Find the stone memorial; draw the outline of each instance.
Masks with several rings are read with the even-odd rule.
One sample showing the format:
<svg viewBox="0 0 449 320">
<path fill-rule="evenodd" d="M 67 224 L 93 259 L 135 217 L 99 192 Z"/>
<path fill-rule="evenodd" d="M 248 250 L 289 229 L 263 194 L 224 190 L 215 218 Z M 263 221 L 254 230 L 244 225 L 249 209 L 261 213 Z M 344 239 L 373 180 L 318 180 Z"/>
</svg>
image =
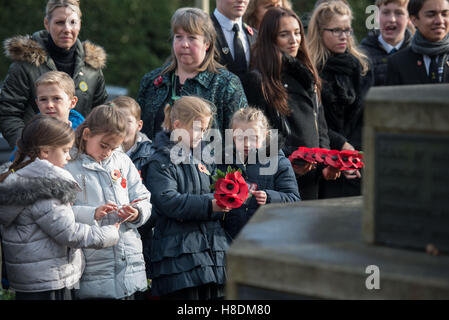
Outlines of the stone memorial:
<svg viewBox="0 0 449 320">
<path fill-rule="evenodd" d="M 379 87 L 371 89 L 367 99 L 365 116 L 364 149 L 366 166 L 363 172 L 363 197 L 356 197 L 300 202 L 293 204 L 272 204 L 259 209 L 228 250 L 227 261 L 228 280 L 227 285 L 227 299 L 449 299 L 449 255 L 446 255 L 449 230 L 448 218 L 449 196 L 446 183 L 449 170 L 445 169 L 449 148 L 448 142 L 449 124 L 449 85 L 426 86 Z"/>
</svg>

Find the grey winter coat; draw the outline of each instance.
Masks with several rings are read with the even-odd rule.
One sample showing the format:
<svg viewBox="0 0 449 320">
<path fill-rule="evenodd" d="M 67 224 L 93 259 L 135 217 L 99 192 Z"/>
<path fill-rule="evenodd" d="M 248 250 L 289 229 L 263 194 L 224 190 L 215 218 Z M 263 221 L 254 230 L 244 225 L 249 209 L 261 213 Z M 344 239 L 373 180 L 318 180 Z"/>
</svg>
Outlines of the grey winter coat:
<svg viewBox="0 0 449 320">
<path fill-rule="evenodd" d="M 31 36 L 19 36 L 8 39 L 3 43 L 6 56 L 13 60 L 3 84 L 0 96 L 0 127 L 1 131 L 11 147 L 15 146 L 17 139 L 26 123 L 39 111 L 35 101 L 36 95 L 34 82 L 44 73 L 57 70 L 56 66 L 47 49 L 48 37 L 48 32 L 44 30 L 35 33 Z M 85 118 L 93 107 L 100 105 L 107 100 L 104 77 L 102 71 L 106 64 L 106 54 L 104 49 L 88 41 L 82 42 L 78 39 L 75 45 L 75 67 L 73 79 L 75 83 L 75 95 L 79 98 L 75 110 L 80 112 Z"/>
<path fill-rule="evenodd" d="M 118 241 L 119 233 L 114 226 L 99 227 L 76 223 L 74 214 L 69 203 L 74 201 L 79 187 L 70 174 L 64 170 L 54 166 L 46 160 L 36 160 L 15 173 L 9 175 L 5 181 L 0 184 L 0 221 L 6 265 L 9 280 L 12 288 L 20 292 L 38 292 L 56 290 L 76 285 L 81 277 L 84 266 L 81 250 L 75 248 L 87 247 L 100 248 L 114 245 Z"/>
<path fill-rule="evenodd" d="M 78 194 L 73 207 L 77 221 L 92 225 L 96 224 L 105 225 L 113 225 L 122 219 L 115 213 L 110 213 L 99 221 L 94 220 L 95 209 L 103 204 L 114 203 L 120 206 L 128 204 L 137 199 L 148 198 L 135 206 L 139 212 L 139 217 L 136 221 L 123 223 L 120 227 L 120 241 L 113 247 L 99 250 L 87 249 L 83 250 L 86 260 L 86 267 L 80 283 L 80 289 L 76 293 L 77 297 L 81 299 L 99 298 L 114 299 L 121 299 L 131 295 L 137 291 L 144 291 L 147 287 L 147 281 L 141 240 L 137 228 L 143 225 L 149 218 L 151 214 L 150 193 L 142 183 L 138 170 L 127 155 L 120 151 L 114 151 L 110 157 L 100 163 L 96 162 L 93 158 L 85 154 L 81 154 L 68 163 L 65 168 L 72 174 L 83 190 Z M 122 178 L 114 180 L 112 174 L 114 170 L 119 170 L 121 175 L 126 181 L 126 187 L 122 187 Z"/>
</svg>

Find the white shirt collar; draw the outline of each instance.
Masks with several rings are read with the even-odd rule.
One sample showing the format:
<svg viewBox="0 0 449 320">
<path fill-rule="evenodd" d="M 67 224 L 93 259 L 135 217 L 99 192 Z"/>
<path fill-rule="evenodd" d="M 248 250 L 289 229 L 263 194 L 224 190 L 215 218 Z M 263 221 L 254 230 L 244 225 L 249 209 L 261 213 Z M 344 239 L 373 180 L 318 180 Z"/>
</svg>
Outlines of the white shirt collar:
<svg viewBox="0 0 449 320">
<path fill-rule="evenodd" d="M 214 12 L 214 14 L 222 28 L 228 31 L 232 31 L 232 29 L 235 23 L 238 23 L 241 31 L 242 30 L 243 30 L 242 24 L 242 20 L 241 16 L 237 22 L 231 20 L 220 12 L 219 12 L 217 8 L 216 8 Z"/>
<path fill-rule="evenodd" d="M 404 41 L 404 39 L 403 39 L 395 46 L 393 46 L 388 43 L 383 39 L 382 34 L 379 34 L 378 39 L 378 40 L 382 45 L 387 53 L 391 53 L 389 52 L 394 48 L 399 51 Z"/>
</svg>

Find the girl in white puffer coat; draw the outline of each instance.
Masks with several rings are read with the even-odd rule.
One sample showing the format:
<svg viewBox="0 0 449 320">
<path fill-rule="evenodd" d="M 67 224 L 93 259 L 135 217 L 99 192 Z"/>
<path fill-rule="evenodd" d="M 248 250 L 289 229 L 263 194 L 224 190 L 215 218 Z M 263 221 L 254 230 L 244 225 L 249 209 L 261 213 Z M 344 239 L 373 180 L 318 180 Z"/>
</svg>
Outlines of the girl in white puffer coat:
<svg viewBox="0 0 449 320">
<path fill-rule="evenodd" d="M 17 143 L 18 149 L 15 160 L 8 171 L 0 176 L 0 224 L 7 271 L 11 286 L 16 292 L 16 300 L 63 300 L 72 298 L 72 289 L 77 287 L 84 268 L 84 260 L 80 248 L 102 248 L 115 245 L 119 239 L 118 226 L 113 225 L 102 227 L 77 223 L 70 204 L 73 203 L 80 188 L 70 173 L 62 168 L 70 158 L 69 152 L 74 140 L 74 130 L 67 124 L 49 116 L 39 115 L 32 119 L 23 131 L 22 136 Z"/>
<path fill-rule="evenodd" d="M 143 225 L 149 219 L 151 212 L 150 193 L 141 182 L 141 178 L 137 169 L 129 157 L 119 149 L 125 137 L 128 123 L 126 114 L 116 107 L 103 105 L 95 108 L 81 125 L 77 128 L 75 144 L 77 149 L 73 159 L 65 167 L 73 176 L 81 186 L 82 192 L 78 194 L 73 207 L 77 221 L 93 225 L 112 225 L 120 222 L 120 239 L 116 246 L 99 250 L 89 249 L 83 249 L 86 259 L 86 267 L 80 282 L 80 289 L 75 292 L 77 299 L 132 299 L 137 291 L 146 291 L 148 287 L 142 248 L 142 243 L 137 228 Z"/>
</svg>

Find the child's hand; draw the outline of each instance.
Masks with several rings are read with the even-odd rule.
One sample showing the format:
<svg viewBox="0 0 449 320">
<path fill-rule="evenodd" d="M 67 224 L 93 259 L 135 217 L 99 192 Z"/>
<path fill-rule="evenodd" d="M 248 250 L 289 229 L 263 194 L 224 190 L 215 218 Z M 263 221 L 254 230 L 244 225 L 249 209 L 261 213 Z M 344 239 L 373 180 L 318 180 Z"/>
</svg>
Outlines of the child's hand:
<svg viewBox="0 0 449 320">
<path fill-rule="evenodd" d="M 100 220 L 110 212 L 113 211 L 117 210 L 117 205 L 112 203 L 108 203 L 97 208 L 95 211 L 94 219 L 98 221 Z"/>
<path fill-rule="evenodd" d="M 257 204 L 261 205 L 265 205 L 266 204 L 267 196 L 266 192 L 262 191 L 256 191 L 252 192 L 252 195 L 255 196 L 257 203 Z"/>
<path fill-rule="evenodd" d="M 120 217 L 124 219 L 128 222 L 132 222 L 136 220 L 137 220 L 139 213 L 138 209 L 128 205 L 129 206 L 124 206 L 119 210 L 118 215 Z"/>
<path fill-rule="evenodd" d="M 215 198 L 213 201 L 212 199 L 213 212 L 226 212 L 226 213 L 230 211 L 232 209 L 230 208 L 226 208 L 228 207 L 224 208 L 222 207 L 217 204 L 217 200 Z"/>
<path fill-rule="evenodd" d="M 335 180 L 340 177 L 341 173 L 341 171 L 337 168 L 332 167 L 330 166 L 326 166 L 322 171 L 323 176 L 325 180 Z"/>
</svg>

